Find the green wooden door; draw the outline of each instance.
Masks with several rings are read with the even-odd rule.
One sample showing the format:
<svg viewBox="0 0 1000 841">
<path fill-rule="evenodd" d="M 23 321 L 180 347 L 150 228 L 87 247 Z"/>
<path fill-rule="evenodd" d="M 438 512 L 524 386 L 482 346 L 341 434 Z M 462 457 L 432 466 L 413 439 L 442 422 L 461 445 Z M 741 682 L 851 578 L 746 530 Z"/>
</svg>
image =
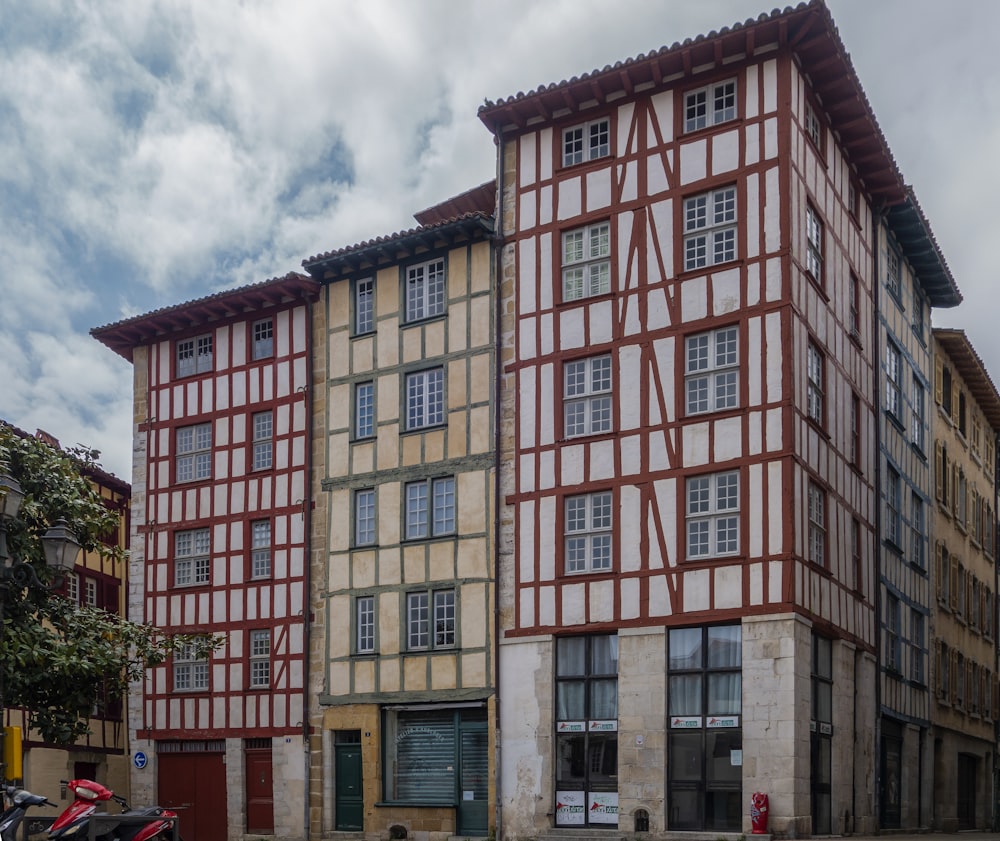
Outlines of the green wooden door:
<svg viewBox="0 0 1000 841">
<path fill-rule="evenodd" d="M 488 736 L 485 722 L 463 722 L 460 726 L 459 785 L 458 800 L 457 831 L 459 835 L 480 836 L 487 836 L 489 811 L 488 795 L 489 773 L 488 748 Z"/>
<path fill-rule="evenodd" d="M 335 745 L 335 828 L 339 831 L 353 830 L 358 831 L 363 830 L 363 800 L 361 746 L 357 744 Z"/>
</svg>

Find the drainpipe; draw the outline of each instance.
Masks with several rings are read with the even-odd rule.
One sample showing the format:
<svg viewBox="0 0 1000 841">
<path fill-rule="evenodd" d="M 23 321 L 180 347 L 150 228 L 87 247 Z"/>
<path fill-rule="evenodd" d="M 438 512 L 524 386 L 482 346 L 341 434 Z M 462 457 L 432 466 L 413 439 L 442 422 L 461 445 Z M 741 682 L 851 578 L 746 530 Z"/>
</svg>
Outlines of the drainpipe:
<svg viewBox="0 0 1000 841">
<path fill-rule="evenodd" d="M 500 678 L 500 645 L 499 640 L 500 628 L 499 609 L 500 587 L 500 553 L 501 463 L 502 412 L 501 401 L 502 367 L 502 312 L 500 293 L 502 279 L 503 201 L 504 147 L 502 128 L 498 127 L 496 132 L 497 156 L 497 195 L 493 239 L 495 272 L 494 287 L 495 324 L 494 351 L 494 452 L 494 569 L 493 642 L 494 655 L 493 668 L 494 708 L 495 712 L 494 733 L 495 837 L 502 840 L 501 805 L 501 737 L 500 714 L 501 705 Z"/>
<path fill-rule="evenodd" d="M 876 709 L 874 743 L 874 756 L 875 788 L 871 802 L 875 810 L 874 819 L 876 828 L 880 828 L 881 820 L 879 795 L 882 769 L 881 764 L 882 706 L 882 618 L 881 591 L 883 570 L 881 536 L 882 531 L 881 468 L 882 453 L 881 378 L 882 345 L 880 341 L 880 264 L 881 226 L 887 222 L 883 207 L 877 214 L 873 213 L 872 229 L 873 235 L 872 273 L 873 279 L 873 348 L 874 354 L 873 403 L 875 421 L 875 471 L 874 480 L 876 504 L 874 511 L 875 539 L 875 581 L 874 593 L 875 615 L 875 665 L 876 669 L 875 692 Z"/>
<path fill-rule="evenodd" d="M 310 804 L 311 798 L 309 788 L 311 776 L 310 716 L 311 712 L 310 679 L 311 639 L 311 557 L 312 463 L 313 435 L 312 422 L 312 382 L 313 368 L 312 355 L 314 351 L 313 314 L 314 305 L 312 299 L 306 298 L 307 324 L 306 382 L 304 396 L 307 443 L 305 454 L 305 481 L 303 507 L 304 535 L 304 592 L 305 600 L 303 622 L 304 649 L 303 676 L 304 702 L 302 729 L 305 778 L 303 811 L 305 837 L 309 838 L 311 834 L 310 819 Z"/>
</svg>

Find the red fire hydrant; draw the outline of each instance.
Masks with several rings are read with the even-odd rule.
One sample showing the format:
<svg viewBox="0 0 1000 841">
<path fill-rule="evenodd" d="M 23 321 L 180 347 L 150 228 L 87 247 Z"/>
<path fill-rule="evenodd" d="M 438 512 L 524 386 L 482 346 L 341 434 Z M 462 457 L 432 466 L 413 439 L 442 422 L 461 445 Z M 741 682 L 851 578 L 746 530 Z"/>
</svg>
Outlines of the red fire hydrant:
<svg viewBox="0 0 1000 841">
<path fill-rule="evenodd" d="M 751 802 L 751 812 L 752 834 L 767 834 L 769 802 L 767 793 L 753 792 Z"/>
</svg>

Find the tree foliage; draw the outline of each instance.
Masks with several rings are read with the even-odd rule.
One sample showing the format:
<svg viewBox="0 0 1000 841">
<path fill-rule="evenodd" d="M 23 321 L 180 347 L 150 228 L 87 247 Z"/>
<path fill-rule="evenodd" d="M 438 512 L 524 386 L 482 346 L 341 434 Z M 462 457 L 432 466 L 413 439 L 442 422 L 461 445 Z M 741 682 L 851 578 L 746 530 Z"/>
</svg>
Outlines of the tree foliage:
<svg viewBox="0 0 1000 841">
<path fill-rule="evenodd" d="M 101 609 L 76 605 L 52 587 L 53 575 L 45 563 L 41 537 L 55 521 L 63 517 L 85 550 L 125 561 L 121 546 L 104 544 L 101 536 L 115 533 L 119 515 L 104 504 L 98 491 L 86 477 L 98 467 L 99 452 L 78 446 L 62 451 L 0 423 L 0 473 L 8 472 L 20 485 L 25 497 L 17 518 L 7 523 L 7 548 L 13 562 L 31 564 L 44 587 L 30 586 L 8 574 L 0 587 L 3 612 L 3 632 L 0 641 L 0 665 L 6 706 L 27 709 L 30 723 L 46 741 L 66 745 L 87 733 L 92 712 L 123 698 L 130 683 L 140 678 L 146 668 L 162 663 L 176 646 L 192 644 L 204 651 L 217 646 L 218 640 L 190 635 L 168 635 L 156 627 L 135 623 Z"/>
</svg>

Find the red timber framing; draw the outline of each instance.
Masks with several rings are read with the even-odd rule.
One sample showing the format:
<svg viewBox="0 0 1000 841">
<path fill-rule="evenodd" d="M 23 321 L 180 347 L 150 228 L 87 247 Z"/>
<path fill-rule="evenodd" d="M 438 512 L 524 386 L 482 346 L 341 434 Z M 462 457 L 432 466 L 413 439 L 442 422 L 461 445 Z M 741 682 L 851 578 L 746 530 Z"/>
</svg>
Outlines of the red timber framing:
<svg viewBox="0 0 1000 841">
<path fill-rule="evenodd" d="M 873 558 L 874 452 L 848 458 L 853 423 L 861 423 L 861 440 L 873 441 L 872 206 L 905 201 L 904 185 L 824 5 L 810 4 L 482 108 L 479 115 L 501 142 L 503 274 L 517 279 L 504 296 L 505 342 L 516 350 L 504 369 L 505 390 L 516 394 L 513 446 L 503 461 L 514 466 L 505 502 L 514 509 L 514 617 L 508 638 L 557 631 L 595 632 L 662 624 L 730 621 L 753 614 L 801 613 L 827 632 L 872 651 L 875 641 Z M 734 551 L 688 557 L 686 498 L 690 482 L 724 473 L 738 476 L 738 539 Z M 686 341 L 734 327 L 738 374 L 733 405 L 695 413 L 686 407 Z M 568 366 L 610 354 L 611 425 L 594 435 L 566 435 L 564 388 Z M 581 572 L 567 570 L 567 497 L 611 493 L 611 566 Z M 686 202 L 726 192 L 734 211 L 734 254 L 707 268 L 685 266 Z M 563 300 L 563 237 L 579 229 L 586 235 L 607 224 L 609 287 L 575 300 Z M 714 126 L 685 127 L 685 95 L 732 81 L 735 86 L 735 114 Z M 608 151 L 582 163 L 563 164 L 563 131 L 607 120 Z M 818 359 L 822 410 L 810 417 L 809 354 Z M 807 138 L 805 111 L 821 103 L 819 147 Z M 810 257 L 807 207 L 817 219 L 819 252 Z M 810 525 L 809 499 L 822 506 L 821 522 Z M 859 283 L 854 305 L 849 292 L 852 275 Z M 853 546 L 854 523 L 860 523 L 860 547 Z"/>
<path fill-rule="evenodd" d="M 93 330 L 94 336 L 136 365 L 136 484 L 141 483 L 141 516 L 133 541 L 133 563 L 142 558 L 137 582 L 142 588 L 142 620 L 170 631 L 220 635 L 224 644 L 204 663 L 176 657 L 146 674 L 140 721 L 132 723 L 142 738 L 155 740 L 264 737 L 301 732 L 304 718 L 305 614 L 307 607 L 307 541 L 309 509 L 309 387 L 313 305 L 320 287 L 309 278 L 296 273 Z M 190 371 L 181 369 L 193 353 L 195 361 Z"/>
</svg>

